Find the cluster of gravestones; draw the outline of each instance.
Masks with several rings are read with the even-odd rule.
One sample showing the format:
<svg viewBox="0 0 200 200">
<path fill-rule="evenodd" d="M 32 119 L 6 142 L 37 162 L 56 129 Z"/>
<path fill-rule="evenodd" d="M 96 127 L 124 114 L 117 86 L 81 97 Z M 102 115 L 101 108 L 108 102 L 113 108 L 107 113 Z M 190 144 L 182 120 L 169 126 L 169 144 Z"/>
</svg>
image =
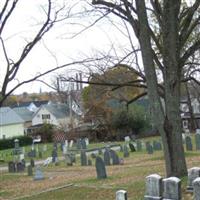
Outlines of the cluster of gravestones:
<svg viewBox="0 0 200 200">
<path fill-rule="evenodd" d="M 15 161 L 12 161 L 8 162 L 8 171 L 9 173 L 20 172 L 24 172 L 26 167 L 26 164 L 24 158 L 23 160 L 14 162 Z"/>
<path fill-rule="evenodd" d="M 194 147 L 193 148 L 192 140 L 190 136 L 183 135 L 183 143 L 185 144 L 186 150 L 187 151 L 193 151 Z M 200 133 L 196 133 L 195 136 L 195 140 L 196 150 L 200 150 Z"/>
<path fill-rule="evenodd" d="M 144 197 L 145 200 L 162 200 L 160 199 L 167 200 L 181 200 L 182 196 L 181 191 L 181 181 L 179 178 L 175 177 L 163 178 L 157 174 L 152 174 L 146 177 L 146 189 Z M 200 199 L 200 168 L 198 167 L 194 167 L 188 170 L 188 174 L 187 191 L 192 193 L 193 195 L 193 199 L 198 200 Z M 116 200 L 126 200 L 128 199 L 126 190 L 120 190 L 116 192 Z"/>
<path fill-rule="evenodd" d="M 149 154 L 153 154 L 155 150 L 156 151 L 161 151 L 162 149 L 162 145 L 160 141 L 158 141 L 154 140 L 153 143 L 152 143 L 148 141 L 145 143 L 147 153 Z"/>
</svg>

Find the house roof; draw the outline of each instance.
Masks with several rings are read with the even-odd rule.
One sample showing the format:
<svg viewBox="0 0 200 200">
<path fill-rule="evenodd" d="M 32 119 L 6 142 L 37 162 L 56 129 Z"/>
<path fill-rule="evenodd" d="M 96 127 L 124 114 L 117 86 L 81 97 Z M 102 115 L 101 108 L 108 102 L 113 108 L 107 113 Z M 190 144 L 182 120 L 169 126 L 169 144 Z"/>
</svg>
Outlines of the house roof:
<svg viewBox="0 0 200 200">
<path fill-rule="evenodd" d="M 21 102 L 12 106 L 12 108 L 19 107 L 28 107 L 32 102 L 36 107 L 40 107 L 42 105 L 48 104 L 49 101 L 45 100 L 43 101 L 35 101 Z"/>
<path fill-rule="evenodd" d="M 24 120 L 14 111 L 10 108 L 8 107 L 1 107 L 0 110 L 0 125 L 6 125 L 13 124 L 24 123 Z"/>
<path fill-rule="evenodd" d="M 33 116 L 34 112 L 30 111 L 30 110 L 24 107 L 17 107 L 12 109 L 25 121 L 31 121 Z"/>
<path fill-rule="evenodd" d="M 66 117 L 69 116 L 69 108 L 66 104 L 62 104 L 60 103 L 58 104 L 50 104 L 42 105 L 34 115 L 35 116 L 39 111 L 40 110 L 43 108 L 47 110 L 52 114 L 58 119 L 61 119 Z"/>
</svg>

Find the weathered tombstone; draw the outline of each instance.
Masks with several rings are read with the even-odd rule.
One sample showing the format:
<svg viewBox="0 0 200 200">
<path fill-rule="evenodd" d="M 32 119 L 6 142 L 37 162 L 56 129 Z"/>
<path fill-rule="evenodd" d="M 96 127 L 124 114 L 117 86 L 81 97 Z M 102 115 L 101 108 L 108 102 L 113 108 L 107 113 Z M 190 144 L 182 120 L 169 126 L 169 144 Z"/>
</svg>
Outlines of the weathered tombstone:
<svg viewBox="0 0 200 200">
<path fill-rule="evenodd" d="M 153 174 L 146 177 L 146 190 L 144 198 L 146 200 L 161 200 L 162 198 L 162 177 L 157 174 Z"/>
<path fill-rule="evenodd" d="M 32 176 L 33 174 L 32 166 L 30 165 L 29 164 L 27 168 L 28 176 Z"/>
<path fill-rule="evenodd" d="M 90 159 L 88 159 L 88 166 L 92 166 L 92 160 Z"/>
<path fill-rule="evenodd" d="M 128 200 L 127 196 L 127 192 L 124 190 L 118 190 L 116 193 L 116 200 Z"/>
<path fill-rule="evenodd" d="M 119 165 L 120 163 L 119 158 L 117 154 L 114 150 L 111 149 L 110 151 L 110 155 L 112 160 L 112 164 L 115 165 Z"/>
<path fill-rule="evenodd" d="M 30 164 L 33 168 L 35 165 L 34 159 L 32 159 L 30 160 Z"/>
<path fill-rule="evenodd" d="M 140 140 L 138 140 L 137 139 L 136 144 L 137 151 L 141 151 L 142 149 L 142 144 Z"/>
<path fill-rule="evenodd" d="M 21 162 L 17 162 L 16 165 L 16 171 L 19 172 L 23 172 L 25 169 L 25 167 L 23 163 Z"/>
<path fill-rule="evenodd" d="M 153 147 L 150 143 L 148 144 L 147 145 L 147 150 L 148 154 L 153 154 Z"/>
<path fill-rule="evenodd" d="M 22 159 L 21 162 L 23 165 L 25 169 L 26 165 L 25 159 Z"/>
<path fill-rule="evenodd" d="M 102 159 L 101 157 L 97 156 L 96 159 L 95 168 L 96 166 L 97 177 L 98 179 L 102 179 L 107 178 L 106 170 L 105 165 L 105 164 Z"/>
<path fill-rule="evenodd" d="M 81 158 L 80 156 L 81 160 L 81 166 L 87 166 L 87 156 L 85 152 L 86 151 L 81 151 L 81 156 L 80 154 Z"/>
<path fill-rule="evenodd" d="M 129 151 L 127 145 L 125 143 L 124 148 L 123 154 L 124 158 L 127 157 L 129 157 Z M 130 145 L 130 144 L 129 143 L 129 145 Z"/>
<path fill-rule="evenodd" d="M 20 154 L 19 157 L 20 157 L 20 161 L 24 159 L 25 155 L 24 157 L 24 154 Z"/>
<path fill-rule="evenodd" d="M 186 137 L 186 150 L 188 151 L 192 151 L 193 149 L 191 137 L 187 136 Z"/>
<path fill-rule="evenodd" d="M 136 151 L 135 146 L 131 143 L 129 143 L 129 147 L 131 151 L 131 152 L 135 152 Z"/>
<path fill-rule="evenodd" d="M 9 173 L 13 173 L 17 171 L 16 170 L 15 163 L 11 161 L 8 163 L 8 171 Z"/>
<path fill-rule="evenodd" d="M 171 177 L 163 179 L 163 200 L 180 200 L 181 198 L 181 180 L 179 178 L 175 177 Z"/>
<path fill-rule="evenodd" d="M 194 167 L 189 169 L 188 170 L 188 178 L 187 187 L 187 191 L 191 191 L 192 193 L 193 189 L 193 182 L 196 178 L 200 177 L 200 168 L 198 167 Z"/>
<path fill-rule="evenodd" d="M 111 164 L 110 159 L 110 153 L 108 149 L 106 147 L 104 154 L 104 161 L 105 165 L 110 165 Z"/>
<path fill-rule="evenodd" d="M 193 191 L 194 195 L 194 200 L 200 200 L 200 177 L 196 178 L 193 182 L 193 189 L 194 187 Z"/>
<path fill-rule="evenodd" d="M 200 150 L 200 134 L 198 133 L 196 134 L 195 135 L 195 140 L 196 146 L 196 150 Z"/>
<path fill-rule="evenodd" d="M 66 162 L 67 166 L 72 166 L 73 164 L 72 159 L 70 155 L 71 154 L 66 154 L 65 157 Z"/>
<path fill-rule="evenodd" d="M 57 151 L 56 149 L 53 149 L 52 154 L 52 163 L 56 163 L 57 161 L 58 156 Z"/>
<path fill-rule="evenodd" d="M 124 138 L 125 142 L 130 142 L 130 137 L 129 136 L 125 136 Z"/>
<path fill-rule="evenodd" d="M 87 149 L 87 145 L 86 144 L 85 139 L 81 139 L 81 149 Z"/>
<path fill-rule="evenodd" d="M 34 181 L 35 180 L 43 180 L 44 179 L 44 175 L 42 171 L 39 166 L 38 166 L 35 171 Z"/>
<path fill-rule="evenodd" d="M 79 139 L 81 138 L 77 139 L 76 145 L 77 147 L 77 149 L 82 149 L 81 139 Z"/>
</svg>

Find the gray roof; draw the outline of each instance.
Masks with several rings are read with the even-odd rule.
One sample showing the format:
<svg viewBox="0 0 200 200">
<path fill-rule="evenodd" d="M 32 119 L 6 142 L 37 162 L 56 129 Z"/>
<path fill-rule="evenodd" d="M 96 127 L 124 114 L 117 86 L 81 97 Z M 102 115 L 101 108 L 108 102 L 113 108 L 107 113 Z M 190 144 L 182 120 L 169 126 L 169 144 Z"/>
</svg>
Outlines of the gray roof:
<svg viewBox="0 0 200 200">
<path fill-rule="evenodd" d="M 24 107 L 15 107 L 17 108 L 13 108 L 13 109 L 23 120 L 27 122 L 28 121 L 32 121 L 32 119 L 34 112 L 33 112 L 28 109 Z"/>
<path fill-rule="evenodd" d="M 0 110 L 0 125 L 5 125 L 14 124 L 23 123 L 24 121 L 17 113 L 10 108 L 8 107 L 1 107 Z"/>
</svg>

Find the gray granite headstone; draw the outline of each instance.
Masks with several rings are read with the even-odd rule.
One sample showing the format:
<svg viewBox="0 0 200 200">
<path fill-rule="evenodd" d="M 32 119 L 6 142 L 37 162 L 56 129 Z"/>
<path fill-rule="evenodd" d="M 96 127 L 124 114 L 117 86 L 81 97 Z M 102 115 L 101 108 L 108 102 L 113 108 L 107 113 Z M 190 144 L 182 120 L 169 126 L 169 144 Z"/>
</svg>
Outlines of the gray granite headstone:
<svg viewBox="0 0 200 200">
<path fill-rule="evenodd" d="M 124 158 L 127 157 L 129 157 L 129 150 L 126 144 L 125 143 L 124 148 L 123 154 Z"/>
<path fill-rule="evenodd" d="M 34 181 L 35 180 L 43 180 L 44 179 L 44 175 L 41 169 L 39 168 L 41 167 L 37 167 L 35 171 Z"/>
<path fill-rule="evenodd" d="M 8 171 L 9 173 L 13 173 L 16 172 L 16 167 L 14 162 L 10 161 L 8 164 Z"/>
<path fill-rule="evenodd" d="M 27 168 L 28 176 L 32 176 L 33 174 L 32 166 L 30 165 L 29 164 Z"/>
<path fill-rule="evenodd" d="M 110 153 L 108 149 L 106 148 L 105 152 L 104 153 L 104 161 L 105 165 L 111 165 L 110 157 Z"/>
<path fill-rule="evenodd" d="M 193 182 L 193 186 L 194 200 L 200 200 L 200 177 L 198 178 L 196 178 Z"/>
<path fill-rule="evenodd" d="M 188 176 L 187 187 L 187 191 L 191 191 L 192 193 L 193 189 L 193 182 L 196 178 L 200 177 L 200 168 L 198 167 L 194 167 L 189 169 L 188 170 Z"/>
<path fill-rule="evenodd" d="M 148 144 L 147 145 L 147 153 L 149 154 L 153 154 L 153 147 L 150 143 Z"/>
<path fill-rule="evenodd" d="M 115 165 L 119 165 L 120 163 L 119 157 L 118 157 L 117 153 L 113 150 L 111 148 L 110 153 L 110 155 L 112 160 L 112 164 Z"/>
<path fill-rule="evenodd" d="M 105 164 L 102 159 L 101 157 L 97 156 L 96 159 L 95 168 L 96 166 L 97 177 L 98 179 L 102 179 L 107 178 L 106 167 L 105 169 Z"/>
<path fill-rule="evenodd" d="M 136 144 L 137 151 L 141 151 L 142 149 L 142 144 L 140 140 L 138 140 L 137 139 Z"/>
<path fill-rule="evenodd" d="M 124 190 L 118 190 L 116 193 L 116 200 L 128 200 L 127 196 L 127 192 Z"/>
<path fill-rule="evenodd" d="M 196 146 L 196 150 L 200 150 L 200 134 L 198 133 L 196 134 L 195 135 L 195 140 Z"/>
<path fill-rule="evenodd" d="M 80 154 L 81 158 L 81 166 L 87 166 L 87 156 L 85 152 L 86 151 L 81 151 L 81 156 Z"/>
<path fill-rule="evenodd" d="M 67 166 L 72 166 L 73 164 L 72 158 L 70 154 L 66 154 L 65 157 L 66 162 Z"/>
<path fill-rule="evenodd" d="M 16 171 L 19 172 L 23 172 L 25 169 L 25 167 L 23 163 L 21 162 L 17 162 L 16 165 Z"/>
<path fill-rule="evenodd" d="M 175 177 L 171 177 L 163 179 L 163 200 L 180 200 L 181 198 L 181 180 L 179 178 Z"/>
<path fill-rule="evenodd" d="M 193 149 L 192 141 L 190 136 L 186 136 L 186 150 L 188 151 L 192 151 Z"/>
<path fill-rule="evenodd" d="M 157 174 L 153 174 L 146 177 L 146 190 L 144 198 L 146 200 L 161 200 L 162 198 L 162 177 Z"/>
</svg>

